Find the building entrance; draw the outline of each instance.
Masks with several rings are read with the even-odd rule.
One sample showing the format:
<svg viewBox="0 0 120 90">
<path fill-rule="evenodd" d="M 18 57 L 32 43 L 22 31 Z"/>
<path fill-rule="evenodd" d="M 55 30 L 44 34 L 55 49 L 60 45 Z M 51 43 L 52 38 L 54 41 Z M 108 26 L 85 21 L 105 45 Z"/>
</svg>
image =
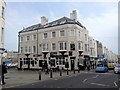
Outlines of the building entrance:
<svg viewBox="0 0 120 90">
<path fill-rule="evenodd" d="M 70 57 L 71 65 L 71 70 L 74 70 L 75 66 L 75 57 Z"/>
</svg>

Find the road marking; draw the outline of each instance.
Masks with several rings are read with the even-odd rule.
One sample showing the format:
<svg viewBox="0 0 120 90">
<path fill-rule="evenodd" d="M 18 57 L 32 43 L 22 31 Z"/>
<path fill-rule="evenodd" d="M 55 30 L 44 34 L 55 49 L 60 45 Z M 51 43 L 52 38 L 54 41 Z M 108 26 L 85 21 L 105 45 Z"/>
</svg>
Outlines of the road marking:
<svg viewBox="0 0 120 90">
<path fill-rule="evenodd" d="M 92 84 L 102 86 L 110 86 L 108 85 L 96 83 L 89 83 Z"/>
<path fill-rule="evenodd" d="M 116 81 L 115 80 L 114 85 L 117 87 Z"/>
<path fill-rule="evenodd" d="M 83 82 L 84 83 L 88 80 L 86 79 L 84 79 Z"/>
<path fill-rule="evenodd" d="M 92 78 L 96 78 L 100 75 L 96 75 L 95 77 Z"/>
<path fill-rule="evenodd" d="M 53 80 L 57 80 L 59 79 L 55 79 Z"/>
</svg>

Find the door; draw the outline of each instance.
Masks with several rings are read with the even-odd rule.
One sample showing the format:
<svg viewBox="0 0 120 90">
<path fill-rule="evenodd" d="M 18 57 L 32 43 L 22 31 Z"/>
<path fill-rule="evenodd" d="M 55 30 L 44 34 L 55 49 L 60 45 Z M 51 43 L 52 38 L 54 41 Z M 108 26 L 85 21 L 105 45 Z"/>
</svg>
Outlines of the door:
<svg viewBox="0 0 120 90">
<path fill-rule="evenodd" d="M 75 65 L 73 64 L 75 64 L 74 61 L 76 60 L 72 59 L 71 60 L 71 70 L 74 70 Z"/>
<path fill-rule="evenodd" d="M 22 69 L 23 61 L 20 61 L 20 69 Z"/>
</svg>

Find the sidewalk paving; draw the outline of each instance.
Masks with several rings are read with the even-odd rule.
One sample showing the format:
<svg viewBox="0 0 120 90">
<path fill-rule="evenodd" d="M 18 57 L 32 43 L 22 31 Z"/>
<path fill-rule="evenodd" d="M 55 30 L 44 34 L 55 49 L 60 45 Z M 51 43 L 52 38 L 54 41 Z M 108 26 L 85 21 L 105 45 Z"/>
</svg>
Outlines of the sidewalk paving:
<svg viewBox="0 0 120 90">
<path fill-rule="evenodd" d="M 11 88 L 17 86 L 21 86 L 26 84 L 30 84 L 36 82 L 41 82 L 47 80 L 54 79 L 63 78 L 69 76 L 79 75 L 81 73 L 87 73 L 87 71 L 80 71 L 80 72 L 79 74 L 77 70 L 75 73 L 75 75 L 73 71 L 69 71 L 69 75 L 67 75 L 67 71 L 63 71 L 62 74 L 62 76 L 60 76 L 60 72 L 56 71 L 58 72 L 53 72 L 53 78 L 50 78 L 50 72 L 49 74 L 45 74 L 45 72 L 41 72 L 41 80 L 39 80 L 39 71 L 32 71 L 26 70 L 20 71 L 22 70 L 18 71 L 17 69 L 12 69 L 8 70 L 8 72 L 5 76 L 5 80 L 6 84 L 2 86 L 4 87 L 2 88 Z"/>
</svg>

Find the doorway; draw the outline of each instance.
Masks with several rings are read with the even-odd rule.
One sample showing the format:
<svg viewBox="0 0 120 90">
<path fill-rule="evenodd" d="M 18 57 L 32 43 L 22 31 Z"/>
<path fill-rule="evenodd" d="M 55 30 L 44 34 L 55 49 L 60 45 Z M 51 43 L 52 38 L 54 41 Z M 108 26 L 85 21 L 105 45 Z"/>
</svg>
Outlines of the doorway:
<svg viewBox="0 0 120 90">
<path fill-rule="evenodd" d="M 71 61 L 71 70 L 74 70 L 75 66 L 75 59 L 70 59 Z"/>
</svg>

